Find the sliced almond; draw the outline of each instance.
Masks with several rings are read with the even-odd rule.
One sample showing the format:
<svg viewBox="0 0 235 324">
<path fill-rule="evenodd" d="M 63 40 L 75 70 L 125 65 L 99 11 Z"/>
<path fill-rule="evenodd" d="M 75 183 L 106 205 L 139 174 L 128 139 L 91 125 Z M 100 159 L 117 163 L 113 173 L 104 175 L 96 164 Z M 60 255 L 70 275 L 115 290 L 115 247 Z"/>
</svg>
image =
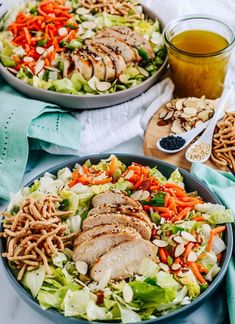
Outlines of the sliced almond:
<svg viewBox="0 0 235 324">
<path fill-rule="evenodd" d="M 129 172 L 125 175 L 125 179 L 127 179 L 127 180 L 131 178 L 134 174 L 134 172 L 135 171 L 132 170 L 128 171 Z"/>
<path fill-rule="evenodd" d="M 191 98 L 187 99 L 184 101 L 184 105 L 187 107 L 189 107 L 196 108 L 197 106 L 197 99 L 193 100 L 193 98 L 189 99 Z"/>
<path fill-rule="evenodd" d="M 207 111 L 203 111 L 201 112 L 197 115 L 198 119 L 202 120 L 204 122 L 208 120 L 209 118 L 209 112 Z"/>
<path fill-rule="evenodd" d="M 194 251 L 190 251 L 190 252 L 187 259 L 189 262 L 193 262 L 197 261 L 198 258 L 196 253 Z"/>
<path fill-rule="evenodd" d="M 59 36 L 63 36 L 68 34 L 68 31 L 66 27 L 62 27 L 58 29 L 58 32 Z"/>
<path fill-rule="evenodd" d="M 162 119 L 166 120 L 171 119 L 174 113 L 174 111 L 171 111 L 167 113 L 167 115 Z"/>
<path fill-rule="evenodd" d="M 173 271 L 174 270 L 175 271 L 181 268 L 181 265 L 179 264 L 173 263 L 171 267 Z"/>
<path fill-rule="evenodd" d="M 140 200 L 147 200 L 145 199 L 149 198 L 150 194 L 149 191 L 145 190 L 144 192 L 143 190 L 142 196 L 141 194 Z"/>
<path fill-rule="evenodd" d="M 35 66 L 35 74 L 37 75 L 43 68 L 45 63 L 44 60 L 38 60 Z"/>
<path fill-rule="evenodd" d="M 163 119 L 168 113 L 168 110 L 167 109 L 163 109 L 160 111 L 159 118 Z"/>
<path fill-rule="evenodd" d="M 84 275 L 87 274 L 88 270 L 88 264 L 86 262 L 79 260 L 80 261 L 76 261 L 75 264 L 76 268 L 79 273 Z"/>
<path fill-rule="evenodd" d="M 193 235 L 186 231 L 182 231 L 181 234 L 181 235 L 185 241 L 186 240 L 192 242 L 196 242 L 196 239 Z"/>
<path fill-rule="evenodd" d="M 125 283 L 123 287 L 123 291 L 122 292 L 124 301 L 127 303 L 130 303 L 133 299 L 133 291 L 131 287 L 126 283 Z"/>
<path fill-rule="evenodd" d="M 185 249 L 185 248 L 183 244 L 180 244 L 176 246 L 174 255 L 176 256 L 174 257 L 178 257 L 184 253 Z"/>
<path fill-rule="evenodd" d="M 95 22 L 91 21 L 86 21 L 82 23 L 82 27 L 87 28 L 85 29 L 90 29 L 91 30 L 96 28 L 97 26 L 97 24 Z"/>
<path fill-rule="evenodd" d="M 178 101 L 177 99 L 175 106 L 177 111 L 178 110 L 182 110 L 183 109 L 183 105 L 184 99 L 180 99 Z"/>
<path fill-rule="evenodd" d="M 197 102 L 199 108 L 204 109 L 206 108 L 206 102 L 203 100 L 198 100 L 198 104 Z"/>
<path fill-rule="evenodd" d="M 185 114 L 187 114 L 191 116 L 195 116 L 197 113 L 197 109 L 192 107 L 185 107 L 183 110 Z"/>
<path fill-rule="evenodd" d="M 166 272 L 169 271 L 169 266 L 166 264 L 161 262 L 158 264 L 161 269 Z"/>
<path fill-rule="evenodd" d="M 91 10 L 81 7 L 77 9 L 76 12 L 78 15 L 85 15 L 89 13 L 90 11 Z"/>
<path fill-rule="evenodd" d="M 135 200 L 139 200 L 143 192 L 143 190 L 139 190 L 135 192 L 129 197 Z"/>
<path fill-rule="evenodd" d="M 159 247 L 166 247 L 168 244 L 169 243 L 163 240 L 154 239 L 152 242 L 154 244 Z"/>
<path fill-rule="evenodd" d="M 183 112 L 180 117 L 183 119 L 188 120 L 190 120 L 192 116 Z"/>
<path fill-rule="evenodd" d="M 173 239 L 176 243 L 181 244 L 185 244 L 185 240 L 180 236 L 174 236 Z"/>
<path fill-rule="evenodd" d="M 33 62 L 34 61 L 33 57 L 27 56 L 26 55 L 23 59 L 24 62 Z"/>
<path fill-rule="evenodd" d="M 172 124 L 171 131 L 176 134 L 180 134 L 184 131 L 183 130 L 182 128 L 179 120 L 174 120 Z"/>
<path fill-rule="evenodd" d="M 36 52 L 40 55 L 42 55 L 44 53 L 45 49 L 42 47 L 38 46 L 37 48 L 36 46 Z"/>
</svg>

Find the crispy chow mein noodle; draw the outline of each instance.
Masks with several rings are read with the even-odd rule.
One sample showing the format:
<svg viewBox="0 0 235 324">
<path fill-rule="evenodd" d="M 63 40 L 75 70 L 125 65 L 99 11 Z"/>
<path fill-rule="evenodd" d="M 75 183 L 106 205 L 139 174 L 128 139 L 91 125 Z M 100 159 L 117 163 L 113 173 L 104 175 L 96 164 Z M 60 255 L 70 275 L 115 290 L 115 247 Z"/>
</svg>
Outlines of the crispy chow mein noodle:
<svg viewBox="0 0 235 324">
<path fill-rule="evenodd" d="M 68 234 L 68 226 L 61 223 L 61 218 L 71 215 L 71 211 L 58 211 L 58 203 L 61 202 L 61 198 L 52 196 L 47 196 L 41 200 L 36 200 L 31 197 L 26 198 L 24 202 L 20 204 L 20 208 L 15 216 L 8 212 L 4 212 L 5 221 L 3 225 L 4 231 L 0 235 L 6 239 L 6 252 L 2 254 L 5 257 L 16 266 L 19 271 L 17 279 L 20 280 L 22 279 L 26 270 L 30 271 L 38 268 L 43 264 L 50 275 L 50 269 L 48 265 L 48 260 L 59 252 L 63 252 L 66 246 L 71 245 L 73 240 L 77 233 Z"/>
<path fill-rule="evenodd" d="M 118 0 L 120 1 L 112 0 L 81 0 L 80 2 L 81 6 L 95 12 L 105 12 L 109 14 L 123 16 L 129 16 L 133 18 L 141 18 L 141 13 L 139 13 L 137 8 L 139 5 L 139 1 L 134 1 Z M 129 14 L 130 12 L 133 13 L 131 16 Z"/>
<path fill-rule="evenodd" d="M 216 164 L 224 167 L 228 166 L 235 171 L 235 112 L 230 113 L 226 113 L 223 119 L 217 123 L 217 126 L 213 138 L 213 145 L 211 157 Z"/>
</svg>

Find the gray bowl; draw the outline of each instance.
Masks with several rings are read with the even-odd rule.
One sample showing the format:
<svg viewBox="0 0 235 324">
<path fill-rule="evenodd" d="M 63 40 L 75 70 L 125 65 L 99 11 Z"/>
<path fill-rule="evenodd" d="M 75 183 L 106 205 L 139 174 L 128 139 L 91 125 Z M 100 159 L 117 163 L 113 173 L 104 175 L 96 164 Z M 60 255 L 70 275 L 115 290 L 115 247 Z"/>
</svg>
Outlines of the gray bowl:
<svg viewBox="0 0 235 324">
<path fill-rule="evenodd" d="M 61 107 L 72 109 L 85 109 L 102 108 L 118 104 L 132 99 L 138 96 L 144 92 L 148 89 L 159 80 L 163 75 L 166 69 L 168 61 L 166 57 L 162 65 L 156 73 L 144 81 L 140 84 L 129 89 L 110 94 L 93 95 L 89 94 L 85 96 L 60 93 L 52 91 L 42 89 L 34 87 L 19 79 L 11 73 L 0 63 L 0 75 L 13 87 L 27 96 L 31 97 L 31 98 L 59 105 Z M 144 11 L 152 20 L 158 19 L 162 28 L 164 27 L 161 21 L 154 12 L 144 6 Z"/>
<path fill-rule="evenodd" d="M 160 323 L 164 323 L 166 324 L 183 318 L 193 312 L 214 293 L 219 286 L 222 280 L 225 275 L 232 252 L 233 246 L 233 233 L 231 224 L 226 225 L 225 243 L 227 247 L 223 255 L 221 270 L 211 284 L 208 289 L 204 292 L 190 304 L 168 314 L 155 319 L 144 321 L 142 322 L 147 324 Z M 8 263 L 6 259 L 1 258 L 4 269 L 10 282 L 15 289 L 17 293 L 25 302 L 42 315 L 55 322 L 56 323 L 70 324 L 74 323 L 87 324 L 86 320 L 74 318 L 66 318 L 61 314 L 54 310 L 43 310 L 34 298 L 19 284 L 9 268 Z M 167 177 L 177 168 L 172 165 L 162 161 L 141 156 L 125 154 L 115 154 L 121 161 L 127 165 L 129 165 L 133 162 L 135 162 L 152 167 L 157 165 L 159 170 Z M 197 190 L 200 196 L 207 202 L 216 203 L 220 203 L 213 193 L 209 190 L 199 181 L 189 173 L 183 169 L 179 169 L 184 178 L 184 181 L 187 191 L 193 191 Z M 27 185 L 32 184 L 34 180 L 43 175 L 45 171 L 52 173 L 56 174 L 58 170 L 66 166 L 72 169 L 76 162 L 82 163 L 89 159 L 94 163 L 96 163 L 101 159 L 107 158 L 110 154 L 103 154 L 101 155 L 96 155 L 73 159 L 69 162 L 61 164 L 46 170 L 30 181 Z M 5 249 L 5 242 L 0 239 L 0 255 Z M 90 322 L 94 324 L 98 322 Z"/>
</svg>

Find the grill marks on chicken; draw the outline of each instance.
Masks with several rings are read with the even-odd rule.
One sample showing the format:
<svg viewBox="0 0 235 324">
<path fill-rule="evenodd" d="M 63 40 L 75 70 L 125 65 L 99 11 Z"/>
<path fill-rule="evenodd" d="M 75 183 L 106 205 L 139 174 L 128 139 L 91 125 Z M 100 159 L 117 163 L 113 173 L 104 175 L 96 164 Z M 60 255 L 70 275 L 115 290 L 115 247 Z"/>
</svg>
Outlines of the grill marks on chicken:
<svg viewBox="0 0 235 324">
<path fill-rule="evenodd" d="M 112 248 L 123 242 L 135 239 L 141 238 L 140 234 L 136 230 L 135 232 L 131 231 L 127 228 L 124 228 L 117 233 L 104 233 L 89 239 L 80 244 L 75 248 L 74 253 L 74 260 L 76 261 L 78 260 L 85 261 L 87 264 L 92 265 L 103 255 Z"/>
<path fill-rule="evenodd" d="M 90 267 L 90 274 L 92 279 L 99 282 L 107 268 L 111 268 L 111 275 L 110 279 L 124 278 L 138 272 L 140 262 L 145 256 L 156 262 L 156 247 L 150 242 L 152 227 L 152 223 L 139 202 L 134 200 L 124 193 L 118 190 L 109 190 L 109 191 L 96 195 L 92 201 L 94 208 L 90 210 L 87 217 L 83 223 L 83 230 L 75 240 L 75 247 L 73 253 L 73 261 L 85 261 Z"/>
<path fill-rule="evenodd" d="M 103 213 L 105 214 L 100 214 L 95 216 L 91 216 L 86 219 L 83 223 L 83 230 L 87 230 L 94 227 L 95 226 L 101 226 L 107 224 L 122 224 L 122 225 L 131 227 L 137 230 L 141 235 L 144 239 L 149 240 L 151 237 L 151 229 L 145 222 L 141 220 L 136 217 L 130 216 L 124 214 L 110 213 Z"/>
<path fill-rule="evenodd" d="M 83 48 L 77 49 L 72 52 L 71 57 L 75 67 L 87 81 L 93 76 L 95 76 L 101 81 L 112 81 L 119 77 L 120 74 L 124 73 L 127 67 L 127 64 L 140 62 L 142 58 L 138 55 L 138 49 L 143 48 L 152 60 L 154 57 L 154 53 L 148 40 L 146 40 L 143 36 L 127 27 L 108 27 L 98 32 L 93 39 L 86 40 Z"/>
<path fill-rule="evenodd" d="M 127 194 L 122 192 L 119 190 L 112 190 L 96 195 L 92 200 L 92 204 L 95 208 L 96 207 L 103 205 L 126 205 L 131 206 L 135 208 L 141 208 L 142 210 L 142 205 L 137 201 L 136 201 L 128 196 Z"/>
</svg>

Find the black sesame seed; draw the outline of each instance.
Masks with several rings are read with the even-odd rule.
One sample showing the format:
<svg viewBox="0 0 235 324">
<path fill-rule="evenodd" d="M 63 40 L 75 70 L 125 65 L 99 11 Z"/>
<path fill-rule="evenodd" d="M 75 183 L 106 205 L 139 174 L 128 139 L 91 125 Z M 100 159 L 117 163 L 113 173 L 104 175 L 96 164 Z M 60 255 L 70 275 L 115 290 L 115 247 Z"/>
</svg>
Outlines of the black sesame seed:
<svg viewBox="0 0 235 324">
<path fill-rule="evenodd" d="M 160 146 L 165 149 L 168 150 L 174 150 L 179 149 L 185 144 L 185 140 L 182 137 L 178 136 L 174 136 L 170 135 L 170 136 L 165 137 L 160 140 Z"/>
</svg>

